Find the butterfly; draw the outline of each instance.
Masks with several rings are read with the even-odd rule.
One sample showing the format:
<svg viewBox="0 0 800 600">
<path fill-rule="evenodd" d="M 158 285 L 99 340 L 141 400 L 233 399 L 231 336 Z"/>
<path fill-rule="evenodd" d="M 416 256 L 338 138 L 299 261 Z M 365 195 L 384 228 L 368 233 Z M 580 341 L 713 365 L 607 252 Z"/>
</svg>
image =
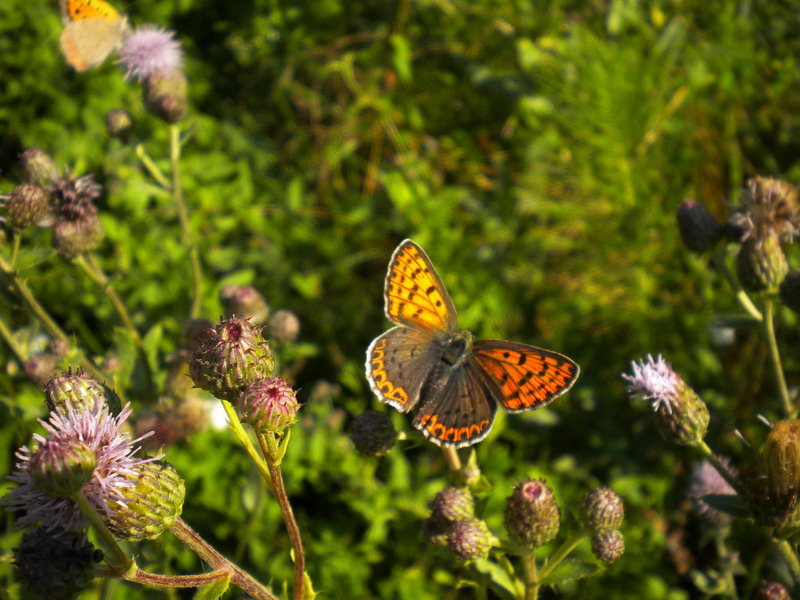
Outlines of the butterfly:
<svg viewBox="0 0 800 600">
<path fill-rule="evenodd" d="M 100 65 L 110 53 L 120 48 L 131 31 L 126 16 L 122 15 L 104 0 L 60 0 L 61 17 L 64 27 L 60 39 L 60 46 L 67 61 L 76 71 L 81 72 Z"/>
<path fill-rule="evenodd" d="M 514 342 L 495 340 L 475 340 L 470 332 L 459 328 L 456 310 L 430 259 L 419 245 L 408 239 L 400 243 L 391 257 L 384 286 L 385 314 L 396 326 L 373 340 L 367 351 L 366 373 L 371 389 L 381 401 L 405 414 L 418 407 L 412 424 L 438 446 L 459 448 L 470 446 L 483 440 L 491 429 L 498 404 L 513 413 L 536 409 L 546 405 L 570 389 L 579 375 L 579 366 L 567 357 L 552 351 Z"/>
</svg>

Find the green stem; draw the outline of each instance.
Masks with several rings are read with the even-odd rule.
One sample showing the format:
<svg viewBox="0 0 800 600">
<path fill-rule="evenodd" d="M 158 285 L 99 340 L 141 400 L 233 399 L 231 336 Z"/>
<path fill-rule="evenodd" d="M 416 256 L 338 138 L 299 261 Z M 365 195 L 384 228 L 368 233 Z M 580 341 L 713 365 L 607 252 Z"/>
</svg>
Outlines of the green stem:
<svg viewBox="0 0 800 600">
<path fill-rule="evenodd" d="M 726 543 L 726 537 L 729 535 L 730 527 L 722 527 L 715 532 L 715 543 L 717 551 L 723 566 L 723 571 L 732 600 L 738 600 L 738 595 L 735 582 L 734 573 L 734 567 L 738 559 L 738 554 L 729 550 Z"/>
<path fill-rule="evenodd" d="M 526 555 L 522 557 L 523 563 L 523 571 L 525 587 L 525 600 L 538 600 L 540 586 L 537 582 L 537 568 L 535 554 L 535 549 L 531 549 Z"/>
<path fill-rule="evenodd" d="M 170 183 L 168 178 L 163 173 L 147 153 L 142 144 L 138 144 L 136 147 L 136 153 L 140 160 L 151 175 L 157 182 L 160 185 L 166 190 L 170 190 Z"/>
<path fill-rule="evenodd" d="M 122 571 L 128 571 L 133 566 L 133 562 L 122 550 L 117 543 L 113 535 L 108 529 L 102 517 L 86 498 L 80 490 L 69 496 L 77 505 L 83 515 L 90 523 L 96 532 L 111 551 L 120 564 Z"/>
<path fill-rule="evenodd" d="M 795 586 L 800 582 L 800 562 L 793 548 L 788 541 L 781 539 L 773 538 L 773 541 L 776 545 L 781 555 L 787 564 L 792 574 L 794 580 Z"/>
<path fill-rule="evenodd" d="M 188 248 L 193 278 L 193 295 L 190 313 L 190 318 L 199 318 L 201 313 L 201 305 L 203 290 L 203 279 L 198 250 L 193 242 L 186 205 L 183 198 L 180 176 L 180 157 L 181 151 L 180 132 L 178 126 L 173 124 L 170 128 L 170 156 L 172 180 L 172 192 L 182 232 L 182 242 Z"/>
<path fill-rule="evenodd" d="M 4 320 L 0 318 L 0 337 L 2 337 L 10 348 L 20 364 L 24 365 L 27 360 L 26 354 L 22 348 L 17 342 L 16 339 L 11 331 L 7 326 Z"/>
<path fill-rule="evenodd" d="M 569 554 L 585 536 L 585 532 L 578 531 L 571 534 L 569 538 L 554 552 L 546 562 L 541 570 L 537 579 L 537 585 L 547 577 Z"/>
<path fill-rule="evenodd" d="M 458 453 L 457 449 L 450 447 L 443 447 L 442 451 L 452 475 L 454 482 L 456 486 L 463 486 L 463 466 Z"/>
<path fill-rule="evenodd" d="M 121 573 L 112 568 L 104 568 L 98 567 L 96 573 L 100 576 L 118 576 L 127 581 L 153 587 L 174 588 L 197 588 L 224 579 L 230 579 L 230 573 L 223 569 L 207 573 L 191 575 L 167 575 L 148 573 L 137 568 Z"/>
<path fill-rule="evenodd" d="M 269 487 L 270 491 L 274 493 L 274 488 L 270 471 L 267 465 L 253 445 L 230 402 L 220 399 L 228 417 L 230 427 L 234 435 L 245 450 L 251 460 L 255 465 L 262 477 Z"/>
<path fill-rule="evenodd" d="M 774 370 L 776 385 L 779 391 L 785 414 L 789 417 L 795 416 L 785 379 L 774 329 L 774 301 L 767 296 L 764 301 L 764 330 L 770 355 Z"/>
<path fill-rule="evenodd" d="M 726 465 L 719 460 L 710 448 L 705 441 L 701 440 L 697 447 L 707 460 L 712 463 L 712 464 L 719 473 L 739 495 L 743 495 L 744 491 L 741 484 L 734 476 Z"/>
<path fill-rule="evenodd" d="M 12 250 L 10 264 L 14 267 L 16 266 L 20 248 L 21 244 L 21 232 L 12 232 L 13 237 Z"/>
<path fill-rule="evenodd" d="M 741 286 L 738 281 L 733 275 L 728 267 L 722 252 L 718 248 L 713 251 L 712 256 L 717 267 L 726 279 L 733 290 L 735 291 L 737 299 L 744 309 L 758 322 L 762 322 L 763 318 L 761 313 L 750 299 L 746 292 Z"/>
</svg>

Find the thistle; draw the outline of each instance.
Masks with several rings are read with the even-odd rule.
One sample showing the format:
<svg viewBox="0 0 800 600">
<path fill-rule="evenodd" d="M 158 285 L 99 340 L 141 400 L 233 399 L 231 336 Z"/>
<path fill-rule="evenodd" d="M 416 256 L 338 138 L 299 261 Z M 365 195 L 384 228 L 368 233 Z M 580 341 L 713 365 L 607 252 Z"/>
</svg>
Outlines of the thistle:
<svg viewBox="0 0 800 600">
<path fill-rule="evenodd" d="M 352 427 L 351 438 L 358 452 L 366 456 L 381 456 L 387 454 L 394 445 L 397 439 L 397 433 L 390 418 L 383 413 L 369 409 L 356 417 Z"/>
<path fill-rule="evenodd" d="M 507 498 L 504 514 L 505 527 L 512 540 L 521 545 L 531 547 L 539 547 L 553 540 L 557 535 L 560 525 L 560 511 L 552 491 L 544 480 L 529 479 L 521 482 L 514 488 L 512 495 Z"/>
</svg>

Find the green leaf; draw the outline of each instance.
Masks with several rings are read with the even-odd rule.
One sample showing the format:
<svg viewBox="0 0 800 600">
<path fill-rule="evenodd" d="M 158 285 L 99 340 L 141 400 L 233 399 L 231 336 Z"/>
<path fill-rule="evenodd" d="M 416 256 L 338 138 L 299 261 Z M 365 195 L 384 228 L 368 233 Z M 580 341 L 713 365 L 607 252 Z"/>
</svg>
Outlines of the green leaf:
<svg viewBox="0 0 800 600">
<path fill-rule="evenodd" d="M 204 586 L 200 587 L 194 597 L 194 600 L 216 600 L 219 598 L 228 590 L 230 582 L 230 576 L 227 575 L 223 578 L 212 582 Z"/>
<path fill-rule="evenodd" d="M 565 560 L 552 572 L 542 581 L 542 585 L 547 585 L 552 586 L 564 583 L 578 579 L 586 578 L 594 575 L 601 571 L 600 566 L 595 563 L 577 560 Z"/>
<path fill-rule="evenodd" d="M 742 497 L 737 494 L 708 494 L 701 497 L 702 501 L 715 510 L 739 518 L 748 518 L 751 516 L 745 505 Z"/>
<path fill-rule="evenodd" d="M 400 80 L 405 83 L 410 82 L 413 76 L 412 71 L 412 55 L 410 45 L 407 38 L 398 34 L 393 34 L 390 39 L 394 51 L 393 58 L 394 67 Z"/>
<path fill-rule="evenodd" d="M 512 600 L 515 596 L 515 583 L 511 578 L 508 572 L 496 563 L 485 559 L 479 559 L 474 564 L 474 568 L 488 577 L 494 589 L 502 598 Z"/>
</svg>

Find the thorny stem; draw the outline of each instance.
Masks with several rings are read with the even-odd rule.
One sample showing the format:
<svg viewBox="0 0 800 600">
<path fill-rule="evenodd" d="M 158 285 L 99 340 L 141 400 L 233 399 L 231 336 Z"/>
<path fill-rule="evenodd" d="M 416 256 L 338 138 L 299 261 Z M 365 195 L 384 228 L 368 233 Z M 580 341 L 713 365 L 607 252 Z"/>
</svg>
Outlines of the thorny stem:
<svg viewBox="0 0 800 600">
<path fill-rule="evenodd" d="M 229 425 L 234 435 L 245 450 L 272 492 L 274 493 L 274 488 L 270 471 L 266 463 L 257 452 L 250 439 L 244 429 L 237 415 L 230 402 L 224 400 L 220 400 L 222 403 L 229 421 Z"/>
<path fill-rule="evenodd" d="M 723 254 L 719 249 L 715 249 L 711 254 L 717 267 L 726 279 L 732 288 L 736 293 L 736 298 L 745 310 L 758 322 L 762 322 L 763 318 L 761 313 L 751 300 L 745 291 L 733 275 L 728 267 Z"/>
<path fill-rule="evenodd" d="M 305 569 L 304 565 L 305 559 L 300 531 L 295 519 L 284 485 L 280 464 L 280 451 L 274 434 L 269 433 L 257 435 L 263 453 L 268 465 L 273 485 L 273 492 L 279 504 L 291 541 L 293 552 L 295 581 L 293 600 L 303 600 L 304 575 Z"/>
<path fill-rule="evenodd" d="M 70 497 L 78 506 L 82 514 L 90 523 L 96 532 L 111 551 L 120 564 L 122 572 L 130 569 L 134 562 L 122 551 L 112 533 L 108 530 L 102 517 L 97 511 L 88 501 L 80 490 L 71 495 Z"/>
<path fill-rule="evenodd" d="M 773 365 L 776 383 L 779 391 L 785 414 L 789 417 L 793 416 L 794 412 L 785 379 L 778 347 L 774 329 L 774 303 L 772 299 L 768 297 L 764 301 L 764 319 L 763 321 L 765 334 L 770 355 Z"/>
<path fill-rule="evenodd" d="M 180 540 L 190 548 L 203 560 L 209 564 L 216 570 L 224 570 L 230 574 L 231 582 L 257 600 L 277 600 L 277 597 L 245 571 L 229 561 L 212 547 L 179 517 L 178 517 L 170 528 L 171 532 Z"/>
<path fill-rule="evenodd" d="M 740 483 L 733 475 L 728 467 L 718 459 L 711 449 L 704 440 L 701 440 L 697 447 L 706 458 L 715 468 L 718 472 L 735 491 L 740 495 L 744 493 L 744 491 Z"/>
</svg>

